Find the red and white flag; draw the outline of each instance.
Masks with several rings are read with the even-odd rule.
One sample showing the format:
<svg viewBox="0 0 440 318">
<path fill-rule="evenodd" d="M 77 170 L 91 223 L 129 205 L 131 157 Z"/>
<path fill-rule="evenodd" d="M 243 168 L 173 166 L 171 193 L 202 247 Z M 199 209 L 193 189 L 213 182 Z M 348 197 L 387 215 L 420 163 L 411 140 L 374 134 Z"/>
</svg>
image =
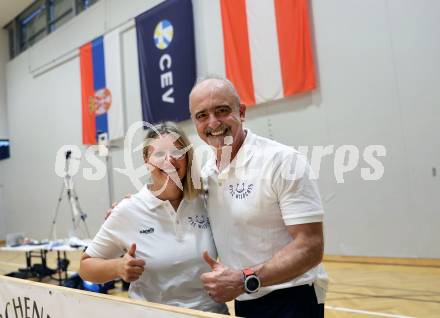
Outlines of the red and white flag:
<svg viewBox="0 0 440 318">
<path fill-rule="evenodd" d="M 221 17 L 226 77 L 230 79 L 236 87 L 243 103 L 249 106 L 259 103 L 282 98 L 286 96 L 309 91 L 316 87 L 316 82 L 310 32 L 308 4 L 308 0 L 220 0 Z"/>
</svg>

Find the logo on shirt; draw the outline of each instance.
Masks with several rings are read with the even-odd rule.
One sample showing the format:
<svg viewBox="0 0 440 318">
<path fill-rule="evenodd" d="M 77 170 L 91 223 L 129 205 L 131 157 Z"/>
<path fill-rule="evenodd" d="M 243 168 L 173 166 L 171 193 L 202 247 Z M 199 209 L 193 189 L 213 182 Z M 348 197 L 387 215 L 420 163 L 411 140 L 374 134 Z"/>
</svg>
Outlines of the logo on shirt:
<svg viewBox="0 0 440 318">
<path fill-rule="evenodd" d="M 250 194 L 255 186 L 252 184 L 245 185 L 247 184 L 244 182 L 240 183 L 236 183 L 236 185 L 229 185 L 229 191 L 232 197 L 235 197 L 235 199 L 243 199 L 250 195 Z"/>
<path fill-rule="evenodd" d="M 147 229 L 140 230 L 140 234 L 149 234 L 154 233 L 154 228 L 150 227 L 151 228 L 145 228 Z"/>
<path fill-rule="evenodd" d="M 188 221 L 189 223 L 193 228 L 206 229 L 211 226 L 210 225 L 209 219 L 207 216 L 201 215 L 197 215 L 193 217 L 188 217 Z"/>
</svg>

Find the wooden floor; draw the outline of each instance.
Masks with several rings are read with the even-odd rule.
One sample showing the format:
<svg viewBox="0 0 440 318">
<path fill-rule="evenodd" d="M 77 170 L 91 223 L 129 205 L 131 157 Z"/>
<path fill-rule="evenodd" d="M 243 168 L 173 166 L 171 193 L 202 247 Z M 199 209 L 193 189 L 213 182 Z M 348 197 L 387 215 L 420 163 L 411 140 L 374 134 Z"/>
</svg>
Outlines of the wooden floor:
<svg viewBox="0 0 440 318">
<path fill-rule="evenodd" d="M 380 317 L 416 317 L 429 318 L 440 317 L 440 261 L 436 260 L 426 262 L 413 260 L 373 259 L 362 258 L 326 257 L 324 264 L 330 278 L 330 284 L 326 304 L 326 318 L 346 318 L 351 317 L 355 318 Z M 17 269 L 19 267 L 23 267 L 25 263 L 24 253 L 8 252 L 0 252 L 0 276 Z M 71 264 L 68 270 L 73 271 L 78 270 L 79 253 L 68 253 Z M 53 257 L 55 253 L 49 253 L 49 266 L 54 267 L 55 263 Z M 110 293 L 127 297 L 127 293 L 117 289 Z"/>
<path fill-rule="evenodd" d="M 369 264 L 334 262 L 324 262 L 330 277 L 330 283 L 326 306 L 326 317 L 384 317 L 440 317 L 440 267 Z M 391 314 L 396 316 L 390 316 L 385 314 Z"/>
</svg>

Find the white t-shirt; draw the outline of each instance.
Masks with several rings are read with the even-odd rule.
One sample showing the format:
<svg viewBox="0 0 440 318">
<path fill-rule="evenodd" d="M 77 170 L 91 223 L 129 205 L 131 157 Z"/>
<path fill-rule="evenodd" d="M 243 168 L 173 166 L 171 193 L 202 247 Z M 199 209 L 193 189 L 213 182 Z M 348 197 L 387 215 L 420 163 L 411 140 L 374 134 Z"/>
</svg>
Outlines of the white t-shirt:
<svg viewBox="0 0 440 318">
<path fill-rule="evenodd" d="M 137 244 L 136 257 L 144 260 L 146 264 L 144 273 L 138 280 L 130 284 L 129 297 L 136 299 L 142 299 L 159 303 L 221 313 L 225 313 L 227 309 L 225 305 L 215 303 L 206 293 L 200 280 L 200 274 L 212 271 L 202 258 L 202 252 L 206 249 L 214 259 L 217 255 L 216 249 L 212 237 L 209 220 L 202 202 L 198 197 L 190 201 L 183 199 L 176 213 L 169 201 L 162 201 L 155 196 L 144 186 L 141 191 L 118 204 L 111 215 L 103 225 L 85 252 L 90 256 L 106 259 L 116 258 L 124 254 L 133 242 Z"/>
<path fill-rule="evenodd" d="M 236 269 L 255 266 L 270 260 L 274 254 L 293 240 L 287 229 L 287 225 L 322 222 L 324 214 L 316 181 L 312 177 L 311 169 L 304 156 L 292 148 L 256 135 L 247 130 L 247 136 L 235 159 L 219 173 L 214 159 L 207 162 L 203 169 L 203 173 L 208 189 L 207 206 L 213 234 L 220 260 L 226 265 Z M 307 284 L 315 283 L 315 289 L 319 303 L 324 303 L 328 279 L 321 264 L 298 277 L 286 283 L 261 288 L 259 292 L 254 294 L 242 294 L 236 299 L 243 300 L 259 298 L 274 290 Z"/>
</svg>

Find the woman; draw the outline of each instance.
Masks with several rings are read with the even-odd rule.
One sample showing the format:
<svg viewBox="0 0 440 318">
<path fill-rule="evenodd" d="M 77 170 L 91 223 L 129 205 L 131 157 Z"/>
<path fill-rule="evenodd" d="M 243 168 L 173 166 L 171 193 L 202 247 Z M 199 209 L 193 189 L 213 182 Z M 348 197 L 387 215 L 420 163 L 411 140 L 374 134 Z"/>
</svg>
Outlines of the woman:
<svg viewBox="0 0 440 318">
<path fill-rule="evenodd" d="M 220 313 L 228 313 L 225 304 L 215 303 L 204 290 L 199 276 L 210 269 L 201 256 L 206 249 L 210 255 L 217 255 L 205 209 L 198 192 L 194 188 L 190 172 L 192 165 L 193 152 L 185 135 L 171 121 L 155 126 L 147 130 L 143 154 L 145 163 L 150 171 L 152 183 L 144 187 L 136 194 L 118 204 L 104 224 L 81 258 L 80 275 L 84 280 L 101 283 L 121 277 L 130 283 L 129 296 L 136 299 L 143 299 L 154 302 Z"/>
</svg>

